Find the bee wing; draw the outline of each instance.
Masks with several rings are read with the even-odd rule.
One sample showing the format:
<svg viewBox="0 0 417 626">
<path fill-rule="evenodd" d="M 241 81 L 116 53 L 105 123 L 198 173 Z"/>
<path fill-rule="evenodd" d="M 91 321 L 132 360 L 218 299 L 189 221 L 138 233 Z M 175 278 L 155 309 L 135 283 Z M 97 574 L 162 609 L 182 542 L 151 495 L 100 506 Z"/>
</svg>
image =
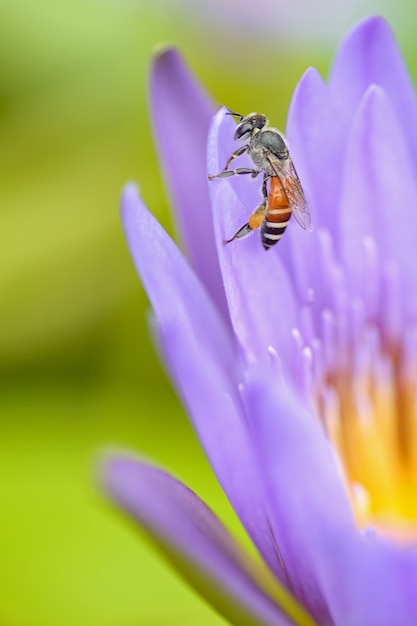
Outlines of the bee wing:
<svg viewBox="0 0 417 626">
<path fill-rule="evenodd" d="M 290 158 L 283 161 L 277 158 L 273 155 L 268 155 L 268 160 L 271 167 L 280 181 L 282 186 L 290 208 L 296 220 L 301 227 L 307 231 L 311 231 L 311 217 L 307 201 L 304 194 L 301 184 L 294 166 Z"/>
</svg>

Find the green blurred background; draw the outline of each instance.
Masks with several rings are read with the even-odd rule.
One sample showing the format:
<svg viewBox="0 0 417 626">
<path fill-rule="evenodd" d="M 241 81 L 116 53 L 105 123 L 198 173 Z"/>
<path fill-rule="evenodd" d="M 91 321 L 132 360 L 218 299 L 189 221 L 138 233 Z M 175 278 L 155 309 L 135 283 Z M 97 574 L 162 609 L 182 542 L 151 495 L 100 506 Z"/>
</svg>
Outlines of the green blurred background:
<svg viewBox="0 0 417 626">
<path fill-rule="evenodd" d="M 170 232 L 174 232 L 153 146 L 147 115 L 146 77 L 153 48 L 160 42 L 176 43 L 215 99 L 238 110 L 262 110 L 283 128 L 292 90 L 305 68 L 314 64 L 326 75 L 337 40 L 359 18 L 376 11 L 389 17 L 414 76 L 417 68 L 413 52 L 416 11 L 412 2 L 312 2 L 244 1 L 225 0 L 154 2 L 103 0 L 3 0 L 0 4 L 0 377 L 0 626 L 131 626 L 135 625 L 218 626 L 224 622 L 181 582 L 97 492 L 94 483 L 94 460 L 103 448 L 115 445 L 139 451 L 166 465 L 205 498 L 242 538 L 241 530 L 215 481 L 151 345 L 146 324 L 147 301 L 135 273 L 124 242 L 118 214 L 118 201 L 122 185 L 131 178 L 139 181 L 147 205 Z"/>
</svg>

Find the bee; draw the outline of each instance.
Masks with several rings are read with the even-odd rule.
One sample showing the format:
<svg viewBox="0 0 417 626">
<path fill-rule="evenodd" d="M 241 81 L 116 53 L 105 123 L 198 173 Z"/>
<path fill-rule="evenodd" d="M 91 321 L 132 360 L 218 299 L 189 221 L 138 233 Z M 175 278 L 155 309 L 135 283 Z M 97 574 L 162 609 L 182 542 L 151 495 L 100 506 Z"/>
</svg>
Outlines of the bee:
<svg viewBox="0 0 417 626">
<path fill-rule="evenodd" d="M 230 239 L 224 241 L 225 244 L 244 237 L 260 227 L 262 246 L 267 250 L 277 243 L 283 236 L 292 214 L 303 229 L 311 231 L 311 220 L 308 205 L 298 176 L 290 156 L 287 144 L 283 136 L 277 129 L 268 127 L 268 121 L 264 115 L 259 113 L 251 113 L 244 116 L 229 110 L 226 114 L 236 116 L 239 120 L 234 135 L 234 139 L 248 142 L 236 150 L 228 159 L 223 170 L 217 174 L 209 175 L 209 180 L 237 175 L 250 175 L 253 179 L 263 172 L 262 194 L 263 201 L 250 216 L 247 223 L 240 227 Z M 256 168 L 238 168 L 230 171 L 229 167 L 234 160 L 247 152 Z"/>
</svg>

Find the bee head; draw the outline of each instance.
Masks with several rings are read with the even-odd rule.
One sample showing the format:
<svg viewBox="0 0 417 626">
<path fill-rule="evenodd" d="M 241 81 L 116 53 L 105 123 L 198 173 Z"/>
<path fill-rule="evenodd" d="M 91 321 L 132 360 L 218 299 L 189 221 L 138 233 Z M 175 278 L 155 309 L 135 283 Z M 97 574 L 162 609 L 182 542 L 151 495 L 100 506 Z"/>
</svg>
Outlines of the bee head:
<svg viewBox="0 0 417 626">
<path fill-rule="evenodd" d="M 240 140 L 244 141 L 248 139 L 258 131 L 262 129 L 267 123 L 266 117 L 262 114 L 256 113 L 251 113 L 246 116 L 242 118 L 240 122 L 237 126 L 235 131 L 234 138 L 236 140 Z"/>
</svg>

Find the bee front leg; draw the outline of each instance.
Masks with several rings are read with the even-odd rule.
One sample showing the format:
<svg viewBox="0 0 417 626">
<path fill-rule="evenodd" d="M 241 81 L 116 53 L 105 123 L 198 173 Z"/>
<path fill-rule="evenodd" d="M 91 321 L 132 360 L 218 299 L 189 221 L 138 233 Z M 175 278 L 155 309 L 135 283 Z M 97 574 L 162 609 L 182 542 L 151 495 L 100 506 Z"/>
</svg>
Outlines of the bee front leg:
<svg viewBox="0 0 417 626">
<path fill-rule="evenodd" d="M 229 158 L 226 163 L 223 171 L 224 171 L 228 170 L 229 166 L 230 165 L 232 161 L 241 156 L 249 150 L 249 144 L 245 144 L 236 150 Z"/>
<path fill-rule="evenodd" d="M 249 150 L 249 146 L 250 145 L 246 144 L 237 149 L 228 159 L 224 168 L 220 173 L 211 175 L 208 176 L 209 180 L 216 178 L 224 178 L 236 175 L 249 174 L 254 178 L 261 172 L 252 168 L 238 168 L 234 170 L 230 170 L 228 169 L 231 163 L 237 158 L 242 155 Z"/>
<path fill-rule="evenodd" d="M 230 177 L 236 175 L 251 175 L 255 179 L 259 174 L 261 170 L 257 170 L 249 168 L 238 168 L 234 170 L 224 170 L 217 174 L 208 176 L 208 180 L 212 180 L 216 178 L 225 178 Z"/>
</svg>

